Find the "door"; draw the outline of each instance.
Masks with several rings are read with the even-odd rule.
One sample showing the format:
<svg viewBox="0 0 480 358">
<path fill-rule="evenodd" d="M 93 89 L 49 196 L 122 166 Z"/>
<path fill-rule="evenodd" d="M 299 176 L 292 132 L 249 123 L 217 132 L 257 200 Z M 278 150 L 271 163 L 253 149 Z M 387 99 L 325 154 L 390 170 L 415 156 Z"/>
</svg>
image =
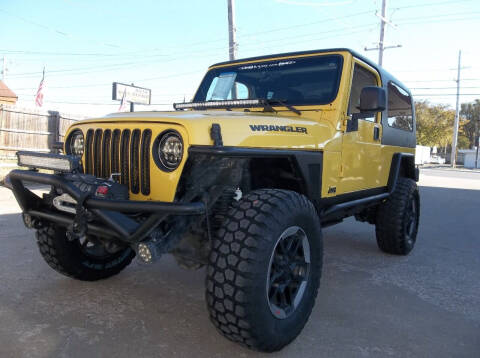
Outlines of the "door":
<svg viewBox="0 0 480 358">
<path fill-rule="evenodd" d="M 352 78 L 352 82 L 349 103 L 347 113 L 349 118 L 347 124 L 342 140 L 342 164 L 339 185 L 337 189 L 337 194 L 341 194 L 374 188 L 380 186 L 381 156 L 381 113 L 360 113 L 358 107 L 360 103 L 360 95 L 363 88 L 369 86 L 381 86 L 380 77 L 376 71 L 369 66 L 358 61 L 355 61 Z"/>
</svg>

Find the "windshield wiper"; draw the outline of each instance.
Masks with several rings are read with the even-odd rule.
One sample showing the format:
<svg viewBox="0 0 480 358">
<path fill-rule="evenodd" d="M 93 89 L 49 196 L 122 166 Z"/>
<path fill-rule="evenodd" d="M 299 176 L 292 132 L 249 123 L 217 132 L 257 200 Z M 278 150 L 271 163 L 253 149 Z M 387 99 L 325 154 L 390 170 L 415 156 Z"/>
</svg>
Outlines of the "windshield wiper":
<svg viewBox="0 0 480 358">
<path fill-rule="evenodd" d="M 280 104 L 280 105 L 285 107 L 291 111 L 297 114 L 297 115 L 301 115 L 301 111 L 296 108 L 295 107 L 288 104 L 287 104 L 285 100 L 275 99 L 263 99 L 264 104 L 266 109 L 273 112 L 273 111 L 278 112 L 271 106 L 274 104 Z"/>
</svg>

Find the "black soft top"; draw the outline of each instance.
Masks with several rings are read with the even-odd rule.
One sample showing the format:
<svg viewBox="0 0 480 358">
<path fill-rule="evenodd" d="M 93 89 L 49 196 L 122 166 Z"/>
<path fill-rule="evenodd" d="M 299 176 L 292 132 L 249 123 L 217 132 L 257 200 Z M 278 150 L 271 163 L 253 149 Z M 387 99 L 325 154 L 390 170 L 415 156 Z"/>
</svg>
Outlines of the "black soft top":
<svg viewBox="0 0 480 358">
<path fill-rule="evenodd" d="M 312 54 L 319 54 L 329 52 L 349 52 L 355 57 L 366 63 L 377 70 L 381 77 L 383 86 L 386 87 L 389 81 L 392 81 L 404 89 L 410 94 L 408 88 L 387 71 L 374 62 L 353 50 L 348 48 L 333 48 L 329 49 L 324 49 L 304 51 L 294 52 L 281 53 L 255 57 L 244 58 L 231 61 L 226 61 L 217 63 L 209 67 L 215 67 L 213 66 L 236 64 L 242 62 L 248 61 L 267 60 L 274 57 L 279 57 L 296 56 Z"/>
</svg>

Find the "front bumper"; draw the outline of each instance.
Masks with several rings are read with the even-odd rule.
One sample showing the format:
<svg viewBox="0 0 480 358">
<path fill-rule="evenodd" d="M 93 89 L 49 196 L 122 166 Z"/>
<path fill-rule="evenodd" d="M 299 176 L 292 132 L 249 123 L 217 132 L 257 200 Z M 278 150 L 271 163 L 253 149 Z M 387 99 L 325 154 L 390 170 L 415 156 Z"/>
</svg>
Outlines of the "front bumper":
<svg viewBox="0 0 480 358">
<path fill-rule="evenodd" d="M 83 208 L 94 214 L 95 220 L 86 224 L 87 233 L 108 238 L 115 238 L 130 244 L 139 242 L 146 238 L 161 222 L 171 215 L 203 215 L 206 211 L 204 203 L 200 202 L 182 203 L 177 203 L 150 201 L 110 200 L 88 197 L 84 201 L 82 197 L 84 193 L 60 175 L 39 173 L 35 171 L 25 170 L 14 170 L 9 173 L 9 178 L 13 192 L 23 212 L 26 223 L 31 222 L 32 218 L 40 222 L 51 222 L 61 226 L 68 227 L 74 223 L 75 216 L 61 212 L 50 206 L 41 198 L 25 187 L 24 182 L 29 182 L 53 186 L 68 194 L 78 202 L 83 201 Z M 140 224 L 124 213 L 140 213 L 149 214 L 148 218 Z"/>
</svg>

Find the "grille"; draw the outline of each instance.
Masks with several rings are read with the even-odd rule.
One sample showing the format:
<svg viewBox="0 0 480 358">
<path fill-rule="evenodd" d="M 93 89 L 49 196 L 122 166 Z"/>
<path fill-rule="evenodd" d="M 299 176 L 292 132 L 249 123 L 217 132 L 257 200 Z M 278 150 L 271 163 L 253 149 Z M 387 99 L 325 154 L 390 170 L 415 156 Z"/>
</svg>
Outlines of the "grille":
<svg viewBox="0 0 480 358">
<path fill-rule="evenodd" d="M 120 173 L 120 183 L 127 185 L 132 193 L 137 194 L 140 192 L 144 195 L 150 194 L 150 146 L 152 134 L 150 129 L 142 131 L 139 129 L 130 130 L 126 129 L 122 131 L 119 129 L 110 130 L 94 129 L 89 129 L 86 134 L 85 149 L 85 172 L 102 178 L 109 178 L 112 173 Z"/>
</svg>

